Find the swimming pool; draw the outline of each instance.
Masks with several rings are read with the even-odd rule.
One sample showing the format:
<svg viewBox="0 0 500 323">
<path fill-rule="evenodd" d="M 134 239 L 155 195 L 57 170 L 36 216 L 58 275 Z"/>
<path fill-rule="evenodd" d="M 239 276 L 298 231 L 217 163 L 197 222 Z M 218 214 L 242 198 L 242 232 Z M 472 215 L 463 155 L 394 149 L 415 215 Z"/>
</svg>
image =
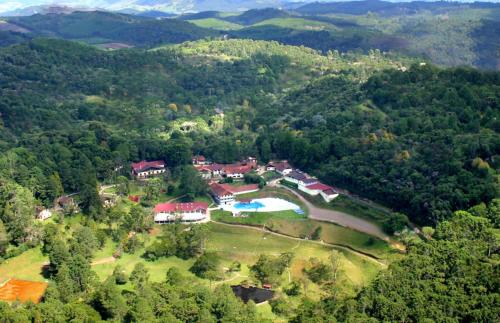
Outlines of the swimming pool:
<svg viewBox="0 0 500 323">
<path fill-rule="evenodd" d="M 234 205 L 234 208 L 238 210 L 256 210 L 265 206 L 264 205 L 258 201 L 253 201 L 249 203 L 245 203 L 239 202 Z"/>
<path fill-rule="evenodd" d="M 295 204 L 279 198 L 261 198 L 257 199 L 253 199 L 248 202 L 237 202 L 220 206 L 225 210 L 235 213 L 238 213 L 243 211 L 250 212 L 274 212 L 288 210 L 293 210 L 300 214 L 300 212 L 304 213 L 299 206 Z"/>
</svg>

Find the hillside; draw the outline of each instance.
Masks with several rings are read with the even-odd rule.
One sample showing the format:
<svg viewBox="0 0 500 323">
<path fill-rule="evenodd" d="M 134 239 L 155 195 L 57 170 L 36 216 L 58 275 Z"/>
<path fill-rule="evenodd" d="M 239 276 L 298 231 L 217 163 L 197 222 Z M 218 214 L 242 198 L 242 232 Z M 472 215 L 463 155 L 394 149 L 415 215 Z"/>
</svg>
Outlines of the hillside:
<svg viewBox="0 0 500 323">
<path fill-rule="evenodd" d="M 478 70 L 470 67 L 442 68 L 420 59 L 370 48 L 343 52 L 288 45 L 273 41 L 219 37 L 220 32 L 201 28 L 180 19 L 159 20 L 122 14 L 80 13 L 15 18 L 9 22 L 32 33 L 3 32 L 21 38 L 22 43 L 0 48 L 0 322 L 297 322 L 498 322 L 497 301 L 500 296 L 498 287 L 500 208 L 500 72 Z M 372 17 L 357 17 L 352 24 L 339 17 L 265 17 L 275 25 L 246 26 L 242 31 L 254 28 L 325 35 L 353 32 L 346 48 L 355 43 L 358 25 L 367 34 L 383 33 L 366 27 Z M 146 47 L 106 51 L 87 44 L 58 38 L 78 39 L 91 43 L 115 41 Z M 320 31 L 302 30 L 311 21 L 336 27 Z M 253 291 L 258 306 L 231 289 Z M 225 14 L 197 16 L 198 20 L 216 19 L 229 23 Z M 277 164 L 296 171 L 281 177 Z M 235 198 L 228 190 L 249 190 Z M 223 206 L 220 197 L 237 199 Z M 334 221 L 331 216 L 349 218 L 347 222 Z M 202 215 L 202 222 L 183 216 Z M 27 39 L 38 34 L 55 37 Z M 212 178 L 201 177 L 210 168 Z M 224 168 L 225 176 L 214 176 Z"/>
<path fill-rule="evenodd" d="M 36 36 L 48 36 L 94 43 L 121 42 L 136 46 L 151 46 L 168 43 L 178 43 L 189 40 L 193 40 L 218 35 L 218 33 L 210 30 L 201 28 L 184 21 L 168 19 L 158 20 L 151 18 L 105 12 L 94 11 L 92 12 L 76 12 L 69 14 L 59 14 L 37 15 L 26 17 L 16 17 L 8 20 L 13 23 L 28 30 Z"/>
<path fill-rule="evenodd" d="M 292 45 L 302 45 L 324 51 L 334 49 L 344 52 L 351 51 L 377 49 L 430 59 L 434 63 L 446 66 L 470 65 L 487 69 L 499 69 L 498 53 L 500 49 L 499 28 L 500 6 L 496 4 L 479 3 L 462 5 L 445 2 L 426 2 L 396 3 L 377 1 L 344 2 L 309 4 L 295 10 L 289 11 L 274 9 L 251 10 L 238 15 L 224 16 L 215 12 L 209 13 L 219 21 L 223 20 L 236 23 L 246 28 L 236 27 L 229 33 L 232 37 L 267 40 L 273 40 Z M 196 24 L 198 19 L 194 16 L 190 21 Z M 226 31 L 231 26 L 224 26 Z"/>
</svg>

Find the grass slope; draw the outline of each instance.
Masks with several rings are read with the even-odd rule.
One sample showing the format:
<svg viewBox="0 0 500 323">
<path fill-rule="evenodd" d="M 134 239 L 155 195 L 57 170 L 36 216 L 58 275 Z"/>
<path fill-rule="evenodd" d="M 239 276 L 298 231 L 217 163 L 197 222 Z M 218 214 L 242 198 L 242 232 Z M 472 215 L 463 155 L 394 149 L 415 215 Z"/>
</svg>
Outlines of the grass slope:
<svg viewBox="0 0 500 323">
<path fill-rule="evenodd" d="M 203 18 L 205 19 L 189 20 L 187 21 L 190 22 L 200 27 L 205 28 L 227 31 L 228 30 L 235 30 L 243 28 L 241 25 L 234 23 L 215 18 Z"/>
<path fill-rule="evenodd" d="M 253 25 L 254 26 L 272 25 L 284 28 L 288 28 L 300 30 L 313 30 L 317 31 L 322 30 L 338 30 L 338 28 L 333 25 L 329 24 L 330 23 L 323 22 L 301 18 L 290 17 L 288 18 L 276 18 L 265 20 Z"/>
</svg>

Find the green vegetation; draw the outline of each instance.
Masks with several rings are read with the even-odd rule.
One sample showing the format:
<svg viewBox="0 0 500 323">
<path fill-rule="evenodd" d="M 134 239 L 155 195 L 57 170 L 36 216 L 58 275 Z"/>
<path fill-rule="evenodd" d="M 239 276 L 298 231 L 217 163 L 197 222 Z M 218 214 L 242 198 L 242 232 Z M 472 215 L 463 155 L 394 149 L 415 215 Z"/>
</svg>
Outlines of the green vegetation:
<svg viewBox="0 0 500 323">
<path fill-rule="evenodd" d="M 13 23 L 26 29 L 36 36 L 56 36 L 66 39 L 71 39 L 93 43 L 120 42 L 137 46 L 151 46 L 168 43 L 178 43 L 218 35 L 216 32 L 201 28 L 184 21 L 169 19 L 157 20 L 153 18 L 140 17 L 108 12 L 94 11 L 92 12 L 75 12 L 70 14 L 54 15 L 35 15 L 27 17 L 18 17 L 10 19 Z M 95 41 L 97 35 L 99 40 Z"/>
<path fill-rule="evenodd" d="M 232 30 L 236 30 L 242 28 L 243 26 L 216 18 L 204 18 L 206 19 L 188 20 L 188 21 L 200 27 L 218 30 L 224 30 L 222 31 Z"/>
<path fill-rule="evenodd" d="M 12 19 L 45 33 L 64 33 L 66 38 L 119 40 L 147 47 L 163 45 L 153 50 L 102 51 L 91 46 L 55 39 L 37 39 L 0 50 L 0 275 L 50 281 L 44 301 L 36 305 L 0 304 L 0 321 L 141 321 L 263 322 L 252 302 L 245 306 L 226 285 L 244 282 L 257 285 L 272 282 L 277 297 L 267 307 L 278 320 L 301 321 L 498 321 L 495 304 L 498 294 L 498 204 L 500 74 L 466 68 L 444 69 L 374 50 L 360 53 L 321 52 L 308 48 L 255 40 L 199 40 L 176 45 L 165 45 L 219 34 L 179 20 L 157 20 L 94 12 Z M 214 211 L 214 219 L 259 226 L 255 228 L 224 224 L 154 226 L 151 209 L 156 203 L 178 197 L 181 201 L 208 200 L 206 184 L 190 164 L 193 154 L 202 154 L 217 163 L 232 163 L 254 155 L 261 161 L 282 159 L 332 185 L 346 189 L 409 216 L 412 221 L 425 226 L 418 235 L 404 228 L 407 217 L 401 213 L 384 220 L 384 209 L 372 204 L 379 212 L 341 198 L 328 207 L 341 208 L 383 224 L 387 232 L 400 231 L 398 252 L 385 242 L 339 226 L 309 220 L 293 212 L 256 213 L 242 219 Z M 299 45 L 302 38 L 332 48 L 322 38 L 345 42 L 345 47 L 390 31 L 364 29 L 362 38 L 347 17 L 306 18 L 335 26 L 335 31 L 294 30 Z M 254 28 L 275 37 L 267 31 L 289 29 L 276 26 L 250 26 L 269 19 L 298 24 L 305 22 L 273 10 L 228 16 L 212 16 L 250 27 L 231 32 L 243 34 Z M 164 160 L 169 168 L 163 176 L 141 181 L 130 181 L 130 162 L 142 160 Z M 279 197 L 303 207 L 303 203 L 289 191 L 267 187 L 240 198 Z M 107 192 L 117 194 L 117 206 L 103 205 L 98 187 L 107 183 L 117 185 Z M 56 215 L 48 221 L 35 220 L 36 211 L 57 206 Z M 141 195 L 139 204 L 128 200 L 128 195 Z M 253 174 L 245 180 L 262 183 L 261 178 Z M 466 40 L 463 45 L 469 50 L 474 44 Z M 261 225 L 277 233 L 259 230 Z M 465 27 L 456 33 L 475 30 Z M 359 45 L 367 50 L 373 43 Z"/>
<path fill-rule="evenodd" d="M 275 18 L 271 19 L 265 20 L 253 25 L 256 26 L 260 26 L 271 25 L 280 27 L 296 29 L 301 30 L 333 30 L 337 29 L 335 26 L 325 23 L 319 21 L 309 20 L 301 18 Z"/>
<path fill-rule="evenodd" d="M 371 254 L 381 258 L 388 258 L 391 251 L 387 243 L 383 241 L 353 230 L 332 224 L 306 219 L 303 215 L 299 215 L 292 211 L 273 212 L 269 213 L 261 212 L 247 212 L 243 217 L 233 217 L 231 213 L 226 211 L 217 210 L 211 212 L 211 217 L 215 221 L 231 224 L 239 224 L 262 227 L 268 230 L 290 236 L 304 239 L 321 240 L 326 243 L 350 247 L 356 250 Z M 320 227 L 317 239 L 312 238 Z"/>
</svg>

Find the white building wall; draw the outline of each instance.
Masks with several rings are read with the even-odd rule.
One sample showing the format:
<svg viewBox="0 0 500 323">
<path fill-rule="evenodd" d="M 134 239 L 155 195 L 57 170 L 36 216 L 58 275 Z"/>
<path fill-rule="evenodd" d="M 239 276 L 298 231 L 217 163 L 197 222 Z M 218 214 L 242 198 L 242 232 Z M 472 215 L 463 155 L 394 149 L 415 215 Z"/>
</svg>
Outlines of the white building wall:
<svg viewBox="0 0 500 323">
<path fill-rule="evenodd" d="M 310 195 L 315 196 L 319 194 L 320 194 L 320 192 L 319 190 L 315 190 L 309 189 L 305 186 L 303 185 L 299 185 L 298 188 L 300 191 L 305 192 L 305 193 Z"/>
<path fill-rule="evenodd" d="M 339 196 L 339 194 L 336 194 L 328 195 L 323 192 L 320 193 L 323 198 L 326 202 L 330 202 L 331 201 Z"/>
</svg>

